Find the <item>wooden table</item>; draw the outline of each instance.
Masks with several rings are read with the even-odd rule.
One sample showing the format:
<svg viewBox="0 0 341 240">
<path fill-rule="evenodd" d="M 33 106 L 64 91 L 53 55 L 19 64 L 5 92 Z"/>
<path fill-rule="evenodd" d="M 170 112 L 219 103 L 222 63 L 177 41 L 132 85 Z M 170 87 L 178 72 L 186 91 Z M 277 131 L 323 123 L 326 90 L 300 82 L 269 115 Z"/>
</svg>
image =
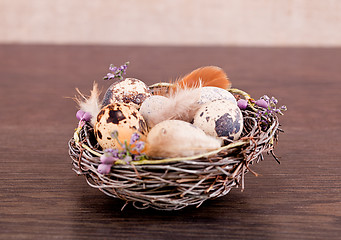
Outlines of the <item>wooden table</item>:
<svg viewBox="0 0 341 240">
<path fill-rule="evenodd" d="M 305 239 L 341 239 L 341 233 L 341 168 L 341 97 L 341 49 L 281 48 L 175 47 L 75 46 L 0 45 L 0 163 L 0 239 Z M 245 191 L 234 189 L 224 197 L 206 202 L 199 208 L 189 207 L 179 211 L 167 212 L 150 209 L 139 211 L 128 205 L 122 212 L 123 201 L 108 197 L 99 191 L 88 186 L 84 179 L 72 172 L 67 143 L 78 123 L 75 117 L 76 105 L 69 97 L 74 97 L 76 87 L 88 93 L 95 79 L 105 91 L 110 83 L 102 80 L 110 63 L 118 65 L 130 60 L 127 76 L 139 78 L 148 84 L 173 79 L 200 66 L 217 64 L 227 72 L 234 86 L 249 92 L 255 99 L 265 94 L 277 97 L 280 104 L 286 104 L 289 110 L 279 119 L 286 133 L 281 135 L 275 153 L 282 158 L 280 166 L 268 155 L 263 162 L 251 168 L 261 175 L 256 177 L 250 173 L 246 174 Z"/>
</svg>

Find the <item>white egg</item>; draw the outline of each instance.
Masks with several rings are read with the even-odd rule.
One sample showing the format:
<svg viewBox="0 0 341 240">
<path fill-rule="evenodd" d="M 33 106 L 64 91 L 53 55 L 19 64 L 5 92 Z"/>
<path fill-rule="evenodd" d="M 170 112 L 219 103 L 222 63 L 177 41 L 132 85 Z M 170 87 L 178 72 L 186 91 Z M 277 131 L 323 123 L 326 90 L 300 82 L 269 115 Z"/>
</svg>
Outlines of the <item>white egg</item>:
<svg viewBox="0 0 341 240">
<path fill-rule="evenodd" d="M 200 98 L 198 102 L 200 104 L 204 104 L 215 100 L 224 99 L 228 100 L 236 104 L 237 104 L 237 102 L 234 96 L 228 91 L 221 88 L 215 87 L 211 87 L 207 86 L 209 87 L 202 87 L 201 90 L 201 94 Z"/>
<path fill-rule="evenodd" d="M 235 140 L 239 139 L 243 129 L 243 116 L 238 106 L 230 101 L 225 99 L 219 99 L 202 105 L 195 115 L 193 125 L 198 127 L 202 129 L 205 133 L 212 136 L 219 137 L 227 138 L 231 140 Z"/>
<path fill-rule="evenodd" d="M 103 100 L 102 105 L 105 106 L 112 103 L 119 102 L 125 103 L 134 107 L 138 109 L 146 98 L 150 97 L 151 95 L 149 87 L 142 81 L 134 78 L 126 78 L 126 79 L 113 83 L 108 89 L 105 94 Z"/>
<path fill-rule="evenodd" d="M 139 110 L 140 114 L 142 115 L 146 122 L 149 128 L 153 128 L 156 123 L 155 120 L 159 115 L 167 104 L 168 104 L 170 100 L 166 97 L 158 95 L 153 95 L 145 100 L 142 104 Z"/>
<path fill-rule="evenodd" d="M 181 157 L 190 156 L 207 152 L 219 148 L 221 145 L 221 140 L 207 135 L 200 129 L 187 122 L 179 120 L 166 120 L 161 122 L 154 126 L 148 134 L 147 139 L 148 146 L 146 154 L 153 157 Z"/>
</svg>

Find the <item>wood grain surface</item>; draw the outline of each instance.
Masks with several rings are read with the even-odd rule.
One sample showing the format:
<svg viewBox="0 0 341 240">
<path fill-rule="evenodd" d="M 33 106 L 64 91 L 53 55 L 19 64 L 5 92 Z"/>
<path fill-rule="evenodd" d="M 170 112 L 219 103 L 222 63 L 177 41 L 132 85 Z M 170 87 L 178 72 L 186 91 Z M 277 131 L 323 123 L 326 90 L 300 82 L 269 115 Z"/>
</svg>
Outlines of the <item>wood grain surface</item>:
<svg viewBox="0 0 341 240">
<path fill-rule="evenodd" d="M 201 239 L 341 239 L 341 179 L 340 175 L 341 159 L 340 93 L 341 87 L 341 49 L 185 47 L 96 46 L 0 45 L 0 207 L 0 239 Z M 275 150 L 281 161 L 280 165 L 269 156 L 262 162 L 251 168 L 260 174 L 257 178 L 249 172 L 246 176 L 244 193 L 237 188 L 224 197 L 206 202 L 199 208 L 189 207 L 179 211 L 170 212 L 151 210 L 137 210 L 129 205 L 121 212 L 124 202 L 109 197 L 87 185 L 83 177 L 77 176 L 71 169 L 71 160 L 68 155 L 67 143 L 77 125 L 75 104 L 69 97 L 76 95 L 75 87 L 88 94 L 94 80 L 105 90 L 111 84 L 102 79 L 111 63 L 117 65 L 130 60 L 127 76 L 139 78 L 149 84 L 174 79 L 198 67 L 206 65 L 217 65 L 226 70 L 234 86 L 249 92 L 255 99 L 265 94 L 277 97 L 280 104 L 286 104 L 289 110 L 279 119 L 286 134 L 281 135 Z"/>
</svg>

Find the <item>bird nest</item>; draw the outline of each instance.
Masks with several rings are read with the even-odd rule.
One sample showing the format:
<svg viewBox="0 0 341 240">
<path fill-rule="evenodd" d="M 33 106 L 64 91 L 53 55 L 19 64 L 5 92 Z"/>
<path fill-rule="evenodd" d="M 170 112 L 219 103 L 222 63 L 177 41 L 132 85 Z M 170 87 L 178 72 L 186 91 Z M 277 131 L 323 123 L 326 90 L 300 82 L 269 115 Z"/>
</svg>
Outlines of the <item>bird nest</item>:
<svg viewBox="0 0 341 240">
<path fill-rule="evenodd" d="M 274 147 L 278 140 L 278 136 L 280 131 L 278 118 L 276 113 L 269 113 L 264 117 L 259 117 L 258 111 L 259 107 L 254 105 L 242 111 L 244 122 L 244 128 L 240 139 L 232 142 L 227 142 L 220 148 L 204 154 L 188 157 L 161 159 L 145 159 L 128 163 L 118 162 L 112 166 L 109 174 L 101 174 L 97 169 L 100 164 L 100 156 L 104 153 L 97 143 L 92 126 L 88 123 L 78 127 L 69 142 L 69 154 L 72 159 L 73 169 L 78 175 L 83 175 L 90 186 L 98 189 L 107 195 L 124 200 L 126 204 L 131 203 L 138 209 L 144 209 L 150 207 L 161 210 L 177 210 L 192 205 L 200 206 L 206 200 L 224 196 L 234 187 L 240 187 L 244 190 L 244 176 L 248 171 L 255 173 L 250 169 L 250 165 L 263 159 L 263 153 L 270 153 L 278 161 L 273 152 Z"/>
</svg>

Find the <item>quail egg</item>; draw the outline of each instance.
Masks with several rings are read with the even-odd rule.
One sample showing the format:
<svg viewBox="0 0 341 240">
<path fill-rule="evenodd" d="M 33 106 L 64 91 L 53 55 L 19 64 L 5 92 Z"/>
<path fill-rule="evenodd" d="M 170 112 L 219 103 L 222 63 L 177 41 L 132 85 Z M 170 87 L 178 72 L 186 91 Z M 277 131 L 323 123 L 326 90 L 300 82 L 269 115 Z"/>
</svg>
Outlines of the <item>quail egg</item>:
<svg viewBox="0 0 341 240">
<path fill-rule="evenodd" d="M 122 102 L 130 105 L 138 109 L 146 98 L 150 97 L 151 95 L 149 87 L 142 81 L 134 78 L 126 78 L 126 79 L 114 83 L 109 87 L 104 96 L 102 104 L 104 106 L 116 102 Z"/>
<path fill-rule="evenodd" d="M 142 104 L 139 110 L 140 114 L 142 115 L 146 122 L 149 128 L 151 128 L 156 124 L 159 122 L 156 122 L 160 113 L 169 102 L 169 98 L 159 95 L 153 95 L 145 100 Z"/>
<path fill-rule="evenodd" d="M 103 149 L 112 148 L 116 148 L 120 149 L 121 147 L 120 143 L 111 135 L 116 131 L 118 135 L 118 140 L 123 144 L 125 140 L 129 143 L 132 133 L 138 133 L 140 136 L 142 141 L 146 138 L 147 130 L 147 126 L 145 121 L 137 109 L 125 103 L 113 103 L 103 107 L 97 116 L 97 121 L 94 127 L 94 132 L 97 140 L 99 144 Z"/>
<path fill-rule="evenodd" d="M 238 106 L 230 101 L 225 99 L 219 99 L 202 105 L 196 113 L 194 117 L 193 125 L 198 127 L 202 129 L 205 133 L 212 136 L 226 138 L 231 140 L 235 140 L 239 139 L 243 129 L 243 116 Z"/>
<path fill-rule="evenodd" d="M 237 104 L 237 102 L 234 96 L 228 91 L 221 88 L 215 87 L 202 87 L 201 90 L 201 94 L 200 98 L 198 102 L 199 104 L 203 104 L 209 102 L 220 99 L 225 99 Z"/>
</svg>

